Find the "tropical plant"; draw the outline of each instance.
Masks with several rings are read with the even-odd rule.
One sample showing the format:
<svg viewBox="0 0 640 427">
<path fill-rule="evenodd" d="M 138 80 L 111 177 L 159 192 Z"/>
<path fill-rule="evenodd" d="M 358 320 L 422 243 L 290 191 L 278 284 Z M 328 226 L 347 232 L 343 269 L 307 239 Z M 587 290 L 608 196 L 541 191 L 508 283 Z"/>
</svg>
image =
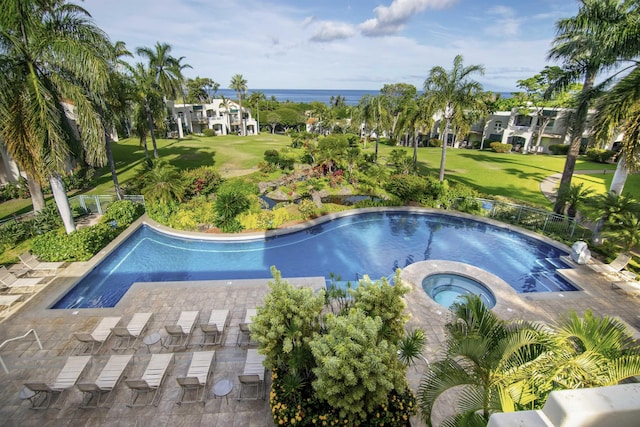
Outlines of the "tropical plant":
<svg viewBox="0 0 640 427">
<path fill-rule="evenodd" d="M 109 58 L 111 54 L 111 46 L 105 34 L 91 22 L 89 13 L 77 5 L 61 0 L 14 0 L 3 2 L 0 17 L 0 71 L 3 77 L 0 81 L 0 134 L 8 152 L 29 178 L 29 186 L 35 210 L 42 210 L 41 185 L 49 181 L 67 233 L 76 230 L 62 178 L 69 160 L 77 160 L 101 167 L 105 160 L 104 129 L 92 99 L 105 93 L 109 83 Z M 74 109 L 75 124 L 68 118 L 65 109 L 70 106 Z"/>
<path fill-rule="evenodd" d="M 246 123 L 244 117 L 244 113 L 242 107 L 242 101 L 245 94 L 247 90 L 247 82 L 241 74 L 237 74 L 232 77 L 229 88 L 236 91 L 238 97 L 239 107 L 239 116 L 241 132 L 241 135 L 246 136 Z"/>
<path fill-rule="evenodd" d="M 424 83 L 424 95 L 428 106 L 433 110 L 438 110 L 442 112 L 444 120 L 444 124 L 441 131 L 443 141 L 439 176 L 440 182 L 444 181 L 446 160 L 446 152 L 448 137 L 452 122 L 456 121 L 464 121 L 463 117 L 466 111 L 479 108 L 479 95 L 482 90 L 481 84 L 470 78 L 474 73 L 484 74 L 484 67 L 480 65 L 463 66 L 463 58 L 460 54 L 454 58 L 453 68 L 448 71 L 439 66 L 433 67 Z"/>
<path fill-rule="evenodd" d="M 593 190 L 584 186 L 584 182 L 576 185 L 572 185 L 569 187 L 561 187 L 558 192 L 558 200 L 560 200 L 563 205 L 563 213 L 571 218 L 575 217 L 580 207 L 586 203 L 588 199 L 592 194 Z"/>
<path fill-rule="evenodd" d="M 133 98 L 137 105 L 136 111 L 134 113 L 134 129 L 144 147 L 145 153 L 145 158 L 149 158 L 146 141 L 146 134 L 150 134 L 152 141 L 155 159 L 160 158 L 157 149 L 155 121 L 161 120 L 164 110 L 164 106 L 161 89 L 156 82 L 151 70 L 142 63 L 138 63 L 133 66 L 126 66 L 129 72 L 135 88 Z"/>
<path fill-rule="evenodd" d="M 386 84 L 381 88 L 380 92 L 384 100 L 384 105 L 387 110 L 387 114 L 391 119 L 390 137 L 392 141 L 398 142 L 397 126 L 403 113 L 407 107 L 407 104 L 413 102 L 417 94 L 417 90 L 415 86 L 405 83 L 397 83 L 395 84 Z"/>
<path fill-rule="evenodd" d="M 549 94 L 564 88 L 583 77 L 583 87 L 577 99 L 577 104 L 569 126 L 571 141 L 560 183 L 560 188 L 569 188 L 579 153 L 589 107 L 599 93 L 594 87 L 595 81 L 599 73 L 605 72 L 615 67 L 620 58 L 631 58 L 639 53 L 637 38 L 638 32 L 637 19 L 632 18 L 638 14 L 635 2 L 615 0 L 582 0 L 578 13 L 573 17 L 559 20 L 556 24 L 556 36 L 548 55 L 549 59 L 562 61 L 565 73 L 554 82 L 547 92 Z M 562 213 L 564 206 L 559 198 L 554 207 L 555 213 Z"/>
<path fill-rule="evenodd" d="M 163 160 L 158 160 L 154 161 L 146 161 L 142 192 L 146 199 L 154 203 L 165 204 L 169 204 L 182 201 L 187 185 L 178 169 Z"/>
<path fill-rule="evenodd" d="M 455 388 L 459 390 L 454 413 L 441 422 L 442 426 L 484 426 L 492 413 L 527 408 L 536 403 L 538 397 L 528 378 L 527 367 L 544 353 L 547 338 L 540 327 L 522 322 L 507 323 L 496 316 L 481 300 L 477 295 L 466 295 L 451 306 L 451 320 L 446 326 L 446 339 L 443 351 L 443 358 L 429 365 L 419 386 L 418 397 L 422 419 L 429 425 L 433 425 L 432 414 L 440 396 Z"/>
<path fill-rule="evenodd" d="M 593 196 L 585 201 L 588 206 L 595 209 L 596 225 L 592 239 L 596 243 L 601 243 L 601 232 L 606 228 L 610 228 L 610 224 L 620 217 L 625 216 L 627 212 L 638 215 L 640 212 L 640 202 L 631 197 L 617 194 L 613 192 L 608 192 Z"/>
<path fill-rule="evenodd" d="M 209 78 L 202 78 L 198 76 L 193 79 L 187 79 L 186 83 L 187 93 L 185 102 L 190 103 L 206 103 L 211 102 L 212 90 L 215 94 L 220 86 L 220 84 Z"/>
<path fill-rule="evenodd" d="M 539 395 L 540 404 L 544 403 L 549 393 L 554 390 L 598 387 L 614 385 L 640 374 L 640 347 L 624 324 L 615 318 L 594 316 L 588 309 L 581 318 L 573 311 L 550 327 L 550 339 L 547 353 L 529 366 L 531 377 L 536 386 L 536 391 Z"/>
</svg>

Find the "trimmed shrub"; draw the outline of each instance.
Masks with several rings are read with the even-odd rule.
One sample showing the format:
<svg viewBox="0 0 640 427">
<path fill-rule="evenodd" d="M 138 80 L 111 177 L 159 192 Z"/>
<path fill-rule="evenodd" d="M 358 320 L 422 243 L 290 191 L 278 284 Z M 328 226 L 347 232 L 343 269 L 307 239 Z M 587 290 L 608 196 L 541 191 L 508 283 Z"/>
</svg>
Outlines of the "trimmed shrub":
<svg viewBox="0 0 640 427">
<path fill-rule="evenodd" d="M 511 152 L 512 148 L 512 144 L 503 144 L 500 142 L 491 142 L 489 145 L 492 150 L 498 153 L 507 153 Z"/>
<path fill-rule="evenodd" d="M 591 161 L 599 163 L 605 163 L 609 162 L 616 153 L 615 151 L 598 149 L 593 148 L 586 151 L 585 156 Z"/>
<path fill-rule="evenodd" d="M 35 238 L 32 245 L 32 252 L 45 261 L 87 261 L 102 249 L 117 236 L 118 231 L 106 223 L 100 223 L 93 226 L 80 229 L 75 231 L 68 235 L 62 230 L 51 231 Z"/>
<path fill-rule="evenodd" d="M 570 145 L 566 144 L 553 144 L 548 146 L 549 151 L 554 155 L 565 155 L 569 152 Z"/>
<path fill-rule="evenodd" d="M 132 224 L 136 220 L 144 213 L 144 206 L 141 204 L 133 202 L 129 200 L 120 200 L 114 202 L 109 205 L 105 213 L 101 219 L 101 222 L 106 223 L 110 223 L 111 221 L 115 221 L 115 225 L 119 228 L 125 228 Z"/>
<path fill-rule="evenodd" d="M 429 146 L 432 147 L 442 147 L 442 141 L 438 138 L 432 138 L 430 139 L 429 140 Z"/>
<path fill-rule="evenodd" d="M 213 129 L 208 129 L 208 128 L 203 130 L 203 135 L 206 137 L 215 137 L 216 135 L 216 131 Z"/>
<path fill-rule="evenodd" d="M 314 202 L 310 199 L 303 199 L 297 206 L 297 207 L 300 213 L 304 219 L 308 219 L 313 217 L 315 215 L 317 208 Z"/>
<path fill-rule="evenodd" d="M 426 179 L 422 177 L 413 175 L 392 175 L 385 185 L 385 190 L 406 202 L 413 201 L 417 202 L 424 198 L 427 185 Z"/>
</svg>

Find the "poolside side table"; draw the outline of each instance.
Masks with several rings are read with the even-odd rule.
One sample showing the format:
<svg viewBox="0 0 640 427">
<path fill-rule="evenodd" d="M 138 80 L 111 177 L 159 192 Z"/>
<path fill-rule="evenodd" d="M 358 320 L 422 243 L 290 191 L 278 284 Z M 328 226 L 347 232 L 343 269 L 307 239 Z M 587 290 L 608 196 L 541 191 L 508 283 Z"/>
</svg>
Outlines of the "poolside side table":
<svg viewBox="0 0 640 427">
<path fill-rule="evenodd" d="M 21 390 L 19 392 L 19 398 L 22 400 L 28 400 L 30 401 L 32 406 L 34 406 L 35 401 L 34 400 L 36 397 L 36 392 L 25 386 L 23 386 Z"/>
<path fill-rule="evenodd" d="M 216 382 L 212 388 L 212 391 L 215 397 L 225 397 L 227 403 L 228 405 L 228 396 L 231 392 L 233 388 L 233 384 L 231 380 L 225 378 Z"/>
<path fill-rule="evenodd" d="M 156 332 L 146 336 L 143 340 L 143 342 L 147 347 L 148 352 L 151 353 L 150 349 L 150 345 L 151 346 L 157 343 L 161 340 L 161 336 L 160 333 Z"/>
</svg>

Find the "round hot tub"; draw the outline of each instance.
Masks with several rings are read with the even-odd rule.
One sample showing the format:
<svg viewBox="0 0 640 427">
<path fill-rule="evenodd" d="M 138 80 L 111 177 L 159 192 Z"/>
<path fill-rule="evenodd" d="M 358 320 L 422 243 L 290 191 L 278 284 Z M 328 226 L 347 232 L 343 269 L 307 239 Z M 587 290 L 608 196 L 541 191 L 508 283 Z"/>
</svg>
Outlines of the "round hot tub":
<svg viewBox="0 0 640 427">
<path fill-rule="evenodd" d="M 480 282 L 464 276 L 448 273 L 434 274 L 424 278 L 422 284 L 424 290 L 428 296 L 441 305 L 449 307 L 454 303 L 459 296 L 467 294 L 474 294 L 478 295 L 488 308 L 493 308 L 496 303 L 495 297 L 491 291 Z"/>
</svg>

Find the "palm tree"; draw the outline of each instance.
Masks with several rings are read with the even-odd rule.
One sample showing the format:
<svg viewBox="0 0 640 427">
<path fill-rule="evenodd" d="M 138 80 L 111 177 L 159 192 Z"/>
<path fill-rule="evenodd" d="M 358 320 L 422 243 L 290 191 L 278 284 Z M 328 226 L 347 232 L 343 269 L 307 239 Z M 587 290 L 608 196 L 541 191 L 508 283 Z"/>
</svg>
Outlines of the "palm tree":
<svg viewBox="0 0 640 427">
<path fill-rule="evenodd" d="M 106 154 L 114 185 L 115 194 L 118 200 L 122 200 L 122 192 L 119 183 L 115 165 L 111 148 L 111 134 L 110 129 L 115 130 L 116 122 L 126 120 L 133 95 L 133 91 L 131 83 L 127 76 L 119 72 L 119 69 L 123 67 L 124 63 L 121 58 L 133 55 L 128 51 L 124 42 L 118 41 L 113 46 L 113 60 L 111 64 L 112 68 L 109 77 L 110 81 L 109 90 L 104 97 L 94 100 L 99 105 L 97 107 L 103 122 Z"/>
<path fill-rule="evenodd" d="M 250 94 L 247 100 L 248 105 L 253 109 L 255 107 L 257 114 L 257 134 L 260 130 L 260 102 L 266 100 L 266 97 L 263 91 L 255 91 Z"/>
<path fill-rule="evenodd" d="M 246 136 L 246 123 L 244 120 L 244 116 L 242 106 L 242 101 L 243 97 L 247 90 L 247 82 L 241 74 L 237 74 L 232 77 L 229 88 L 237 92 L 239 104 L 239 116 L 241 124 L 241 135 Z"/>
<path fill-rule="evenodd" d="M 448 134 L 451 124 L 454 118 L 463 116 L 465 109 L 474 107 L 477 103 L 477 97 L 482 90 L 481 84 L 469 77 L 475 73 L 484 74 L 484 67 L 480 65 L 463 66 L 463 58 L 460 54 L 454 58 L 453 67 L 449 72 L 439 66 L 433 67 L 424 83 L 424 92 L 427 102 L 432 109 L 442 111 L 445 122 L 442 134 L 442 150 L 439 180 L 444 182 Z"/>
<path fill-rule="evenodd" d="M 147 164 L 146 171 L 143 178 L 144 184 L 143 193 L 150 201 L 166 205 L 182 201 L 186 188 L 183 178 L 179 171 L 173 166 L 164 161 L 157 160 Z"/>
<path fill-rule="evenodd" d="M 165 43 L 156 42 L 155 49 L 144 47 L 139 47 L 136 51 L 138 55 L 145 57 L 148 61 L 148 67 L 162 93 L 164 100 L 169 99 L 175 99 L 176 95 L 180 92 L 181 72 L 179 60 L 170 55 L 172 48 L 169 44 Z M 190 67 L 187 63 L 181 67 Z M 180 60 L 185 58 L 181 56 Z"/>
<path fill-rule="evenodd" d="M 68 161 L 75 159 L 95 165 L 102 165 L 105 159 L 104 128 L 92 99 L 106 92 L 109 84 L 109 62 L 111 46 L 106 35 L 91 22 L 89 13 L 77 5 L 60 0 L 18 0 L 3 2 L 0 17 L 0 65 L 3 77 L 0 81 L 0 134 L 10 155 L 31 178 L 40 184 L 49 181 L 67 233 L 74 231 L 75 226 L 61 175 L 65 172 Z M 71 122 L 65 112 L 64 104 L 74 106 L 75 123 Z"/>
<path fill-rule="evenodd" d="M 576 16 L 558 21 L 556 25 L 557 33 L 548 56 L 550 59 L 563 61 L 565 74 L 552 85 L 547 93 L 563 90 L 567 85 L 583 77 L 582 91 L 577 98 L 577 105 L 569 127 L 571 140 L 559 188 L 569 188 L 582 140 L 588 109 L 598 93 L 593 87 L 598 74 L 613 68 L 621 57 L 632 57 L 638 54 L 638 29 L 637 24 L 629 26 L 633 19 L 628 19 L 632 11 L 634 17 L 638 13 L 633 2 L 614 0 L 582 0 L 582 4 Z M 562 213 L 563 207 L 559 199 L 554 206 L 555 213 Z"/>
<path fill-rule="evenodd" d="M 423 420 L 431 426 L 434 406 L 441 395 L 454 388 L 460 389 L 455 413 L 441 423 L 450 426 L 486 425 L 491 414 L 495 412 L 511 411 L 536 403 L 537 396 L 528 380 L 527 367 L 544 353 L 547 337 L 540 327 L 522 322 L 508 323 L 498 318 L 490 309 L 485 306 L 477 295 L 465 295 L 451 307 L 452 319 L 446 326 L 447 337 L 444 350 L 444 358 L 429 365 L 421 382 L 418 393 L 419 405 Z"/>
<path fill-rule="evenodd" d="M 607 144 L 618 133 L 623 133 L 621 152 L 615 174 L 611 184 L 610 191 L 619 195 L 622 193 L 629 171 L 634 172 L 640 170 L 640 69 L 637 65 L 628 75 L 624 77 L 608 92 L 599 99 L 597 105 L 597 112 L 594 118 L 594 138 Z"/>
<path fill-rule="evenodd" d="M 146 146 L 146 136 L 147 132 L 151 135 L 154 153 L 154 158 L 159 158 L 155 133 L 155 128 L 154 121 L 159 115 L 164 113 L 164 106 L 161 89 L 157 83 L 154 74 L 143 63 L 138 63 L 134 66 L 127 66 L 135 86 L 135 91 L 134 98 L 138 106 L 138 112 L 136 113 L 137 123 L 135 128 L 141 141 L 145 146 L 145 157 L 148 157 Z"/>
<path fill-rule="evenodd" d="M 610 386 L 640 374 L 640 349 L 625 325 L 615 318 L 603 317 L 595 317 L 591 311 L 586 311 L 581 319 L 574 311 L 555 324 L 551 326 L 549 347 L 549 351 L 530 366 L 531 376 L 543 401 L 552 390 Z"/>
</svg>

